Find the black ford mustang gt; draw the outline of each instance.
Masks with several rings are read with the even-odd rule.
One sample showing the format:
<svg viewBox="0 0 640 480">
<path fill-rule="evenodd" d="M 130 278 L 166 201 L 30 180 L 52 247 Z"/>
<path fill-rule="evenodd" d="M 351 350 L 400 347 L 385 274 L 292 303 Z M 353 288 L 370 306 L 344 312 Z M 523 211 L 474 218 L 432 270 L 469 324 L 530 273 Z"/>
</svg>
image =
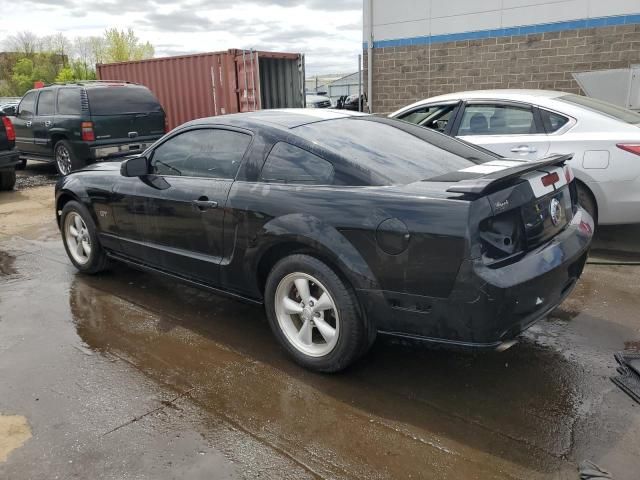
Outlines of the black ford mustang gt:
<svg viewBox="0 0 640 480">
<path fill-rule="evenodd" d="M 98 163 L 60 179 L 56 187 L 56 214 L 70 261 L 82 272 L 97 273 L 116 260 L 263 305 L 278 342 L 302 365 L 320 371 L 338 371 L 366 352 L 378 333 L 464 346 L 497 348 L 508 343 L 520 332 L 555 308 L 571 291 L 582 271 L 592 236 L 593 220 L 576 203 L 575 187 L 566 156 L 555 156 L 536 162 L 510 161 L 458 140 L 395 120 L 328 111 L 290 110 L 238 114 L 191 121 L 166 135 L 140 156 L 117 163 Z"/>
</svg>

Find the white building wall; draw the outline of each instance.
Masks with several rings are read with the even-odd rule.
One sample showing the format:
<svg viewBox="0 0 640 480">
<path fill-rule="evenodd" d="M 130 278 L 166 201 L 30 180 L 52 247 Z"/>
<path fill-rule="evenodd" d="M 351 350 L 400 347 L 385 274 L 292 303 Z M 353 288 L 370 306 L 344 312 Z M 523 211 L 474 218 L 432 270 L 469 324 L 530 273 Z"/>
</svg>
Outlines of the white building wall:
<svg viewBox="0 0 640 480">
<path fill-rule="evenodd" d="M 373 9 L 374 41 L 392 40 L 433 36 L 525 26 L 627 15 L 640 15 L 640 0 L 434 0 L 373 0 Z M 369 39 L 369 0 L 364 0 L 364 42 Z"/>
</svg>

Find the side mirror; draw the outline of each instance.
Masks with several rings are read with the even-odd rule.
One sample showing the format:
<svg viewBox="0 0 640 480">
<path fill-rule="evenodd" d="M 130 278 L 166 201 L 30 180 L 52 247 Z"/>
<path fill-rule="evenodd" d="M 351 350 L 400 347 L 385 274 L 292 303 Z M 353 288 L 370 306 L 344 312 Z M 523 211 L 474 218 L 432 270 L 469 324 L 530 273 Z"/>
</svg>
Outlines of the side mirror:
<svg viewBox="0 0 640 480">
<path fill-rule="evenodd" d="M 16 116 L 17 112 L 17 107 L 15 106 L 9 106 L 11 107 L 7 107 L 4 109 L 4 113 L 9 116 Z"/>
<path fill-rule="evenodd" d="M 137 177 L 147 175 L 149 172 L 149 166 L 148 159 L 143 156 L 139 156 L 128 159 L 121 164 L 121 175 L 125 177 Z"/>
</svg>

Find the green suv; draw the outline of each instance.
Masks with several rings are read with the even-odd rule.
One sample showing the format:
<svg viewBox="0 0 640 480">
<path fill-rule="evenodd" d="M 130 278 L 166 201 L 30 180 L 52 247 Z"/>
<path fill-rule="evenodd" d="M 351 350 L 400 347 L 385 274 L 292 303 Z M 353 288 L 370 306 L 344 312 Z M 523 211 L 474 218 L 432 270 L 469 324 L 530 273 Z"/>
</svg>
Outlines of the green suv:
<svg viewBox="0 0 640 480">
<path fill-rule="evenodd" d="M 165 114 L 161 105 L 149 89 L 141 85 L 116 81 L 89 81 L 77 83 L 56 84 L 28 91 L 20 101 L 13 121 L 16 134 L 16 148 L 20 154 L 22 166 L 29 160 L 54 162 L 60 174 L 65 175 L 79 169 L 92 162 L 141 152 L 165 133 Z"/>
</svg>

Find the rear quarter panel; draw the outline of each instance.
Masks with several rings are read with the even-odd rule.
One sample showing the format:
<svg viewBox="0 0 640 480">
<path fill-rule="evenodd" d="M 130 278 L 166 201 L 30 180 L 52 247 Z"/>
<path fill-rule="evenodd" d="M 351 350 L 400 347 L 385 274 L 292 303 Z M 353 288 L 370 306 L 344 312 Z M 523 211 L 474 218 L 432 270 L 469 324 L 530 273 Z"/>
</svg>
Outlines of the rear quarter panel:
<svg viewBox="0 0 640 480">
<path fill-rule="evenodd" d="M 430 198 L 419 192 L 403 192 L 387 187 L 344 187 L 300 186 L 246 182 L 236 182 L 230 192 L 225 220 L 226 254 L 229 264 L 223 279 L 234 288 L 241 288 L 245 285 L 255 285 L 254 294 L 261 294 L 255 279 L 255 267 L 266 250 L 279 243 L 292 241 L 306 245 L 335 264 L 356 288 L 386 290 L 432 296 L 446 296 L 450 291 L 468 246 L 466 240 L 469 202 L 439 198 Z M 391 233 L 402 239 L 408 232 L 406 247 L 401 253 L 390 254 L 381 249 L 375 235 L 381 223 L 389 219 L 396 219 L 407 227 Z"/>
</svg>

